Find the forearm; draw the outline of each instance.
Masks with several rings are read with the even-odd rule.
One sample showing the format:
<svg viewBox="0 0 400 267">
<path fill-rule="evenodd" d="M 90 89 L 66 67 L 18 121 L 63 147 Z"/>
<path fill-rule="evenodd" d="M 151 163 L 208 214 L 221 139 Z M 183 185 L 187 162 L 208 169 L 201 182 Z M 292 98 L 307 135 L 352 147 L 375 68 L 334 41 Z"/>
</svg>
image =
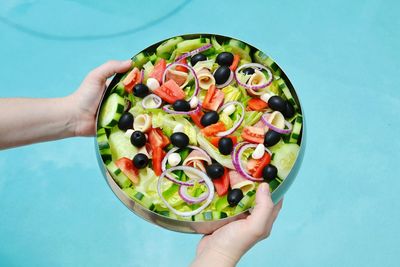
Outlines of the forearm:
<svg viewBox="0 0 400 267">
<path fill-rule="evenodd" d="M 226 254 L 211 248 L 205 248 L 202 252 L 198 254 L 194 260 L 191 265 L 191 267 L 200 267 L 204 266 L 211 267 L 232 267 L 236 266 L 237 262 L 238 262 L 239 258 L 233 258 Z"/>
<path fill-rule="evenodd" d="M 68 101 L 68 97 L 63 98 L 43 99 L 17 98 L 0 99 L 0 149 L 8 148 L 18 146 L 34 143 L 64 138 L 74 136 L 76 127 L 72 108 Z"/>
</svg>

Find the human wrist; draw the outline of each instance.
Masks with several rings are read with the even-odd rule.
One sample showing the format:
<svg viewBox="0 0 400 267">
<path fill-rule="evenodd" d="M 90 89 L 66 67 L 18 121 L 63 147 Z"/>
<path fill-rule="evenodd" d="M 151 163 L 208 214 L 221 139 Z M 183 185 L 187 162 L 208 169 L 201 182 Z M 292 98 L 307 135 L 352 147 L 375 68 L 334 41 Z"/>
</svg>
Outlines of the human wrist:
<svg viewBox="0 0 400 267">
<path fill-rule="evenodd" d="M 214 267 L 212 266 L 225 267 L 231 267 L 236 266 L 237 263 L 240 259 L 242 255 L 231 255 L 230 253 L 226 253 L 216 248 L 210 247 L 206 247 L 205 249 L 198 254 L 194 260 L 191 265 L 192 267 L 203 266 Z"/>
<path fill-rule="evenodd" d="M 76 106 L 75 96 L 72 94 L 59 99 L 60 100 L 60 104 L 64 113 L 64 117 L 63 115 L 64 121 L 65 131 L 69 137 L 81 136 L 80 135 L 80 129 L 82 128 L 80 115 Z"/>
</svg>

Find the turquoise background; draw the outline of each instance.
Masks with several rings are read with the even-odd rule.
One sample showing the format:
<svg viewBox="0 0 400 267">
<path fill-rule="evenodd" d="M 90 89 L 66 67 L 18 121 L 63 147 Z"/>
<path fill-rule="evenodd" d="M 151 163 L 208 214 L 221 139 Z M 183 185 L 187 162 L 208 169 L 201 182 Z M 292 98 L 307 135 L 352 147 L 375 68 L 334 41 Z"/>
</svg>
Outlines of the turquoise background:
<svg viewBox="0 0 400 267">
<path fill-rule="evenodd" d="M 2 0 L 0 6 L 0 63 L 1 97 L 23 96 L 28 97 L 54 97 L 67 95 L 76 89 L 87 72 L 108 59 L 126 59 L 146 46 L 173 35 L 195 32 L 213 32 L 234 36 L 250 43 L 270 54 L 286 71 L 301 98 L 307 121 L 307 151 L 299 175 L 285 198 L 284 207 L 269 239 L 261 242 L 243 257 L 240 266 L 399 266 L 400 180 L 399 156 L 400 66 L 400 25 L 398 1 L 199 1 L 108 1 L 86 0 L 55 1 L 45 0 Z M 192 259 L 200 236 L 170 232 L 141 220 L 124 207 L 108 188 L 98 169 L 92 138 L 76 138 L 0 151 L 0 266 L 187 266 Z"/>
</svg>

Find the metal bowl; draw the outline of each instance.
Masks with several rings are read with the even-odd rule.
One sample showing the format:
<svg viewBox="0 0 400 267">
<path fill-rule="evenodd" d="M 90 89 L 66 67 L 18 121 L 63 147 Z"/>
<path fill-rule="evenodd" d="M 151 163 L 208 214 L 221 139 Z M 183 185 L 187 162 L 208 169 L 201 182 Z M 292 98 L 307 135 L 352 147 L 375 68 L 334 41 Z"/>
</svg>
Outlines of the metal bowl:
<svg viewBox="0 0 400 267">
<path fill-rule="evenodd" d="M 134 213 L 138 216 L 152 223 L 167 229 L 179 232 L 188 233 L 194 233 L 207 234 L 211 233 L 222 226 L 230 222 L 247 217 L 249 214 L 249 210 L 243 212 L 234 216 L 212 221 L 188 221 L 178 220 L 163 216 L 145 208 L 127 196 L 125 194 L 115 182 L 107 170 L 102 160 L 98 146 L 97 140 L 95 138 L 95 146 L 96 154 L 99 165 L 104 177 L 111 189 L 122 203 Z M 278 65 L 282 72 L 281 76 L 285 81 L 291 93 L 299 105 L 300 112 L 303 116 L 303 121 L 302 130 L 299 143 L 300 145 L 300 150 L 295 163 L 287 178 L 272 192 L 272 199 L 274 203 L 277 203 L 287 191 L 294 180 L 300 168 L 303 159 L 305 148 L 305 122 L 304 113 L 296 91 L 288 78 L 280 66 Z M 120 80 L 123 74 L 117 74 L 113 79 L 104 93 L 97 113 L 96 122 L 98 122 L 99 111 L 104 98 L 108 95 L 110 91 Z M 233 38 L 231 37 L 215 34 L 202 34 L 195 34 L 179 35 L 186 39 L 197 38 L 201 36 L 206 37 L 216 36 L 218 38 Z M 170 38 L 168 38 L 152 45 L 142 51 L 154 51 L 157 46 Z M 243 41 L 254 50 L 260 50 Z"/>
</svg>

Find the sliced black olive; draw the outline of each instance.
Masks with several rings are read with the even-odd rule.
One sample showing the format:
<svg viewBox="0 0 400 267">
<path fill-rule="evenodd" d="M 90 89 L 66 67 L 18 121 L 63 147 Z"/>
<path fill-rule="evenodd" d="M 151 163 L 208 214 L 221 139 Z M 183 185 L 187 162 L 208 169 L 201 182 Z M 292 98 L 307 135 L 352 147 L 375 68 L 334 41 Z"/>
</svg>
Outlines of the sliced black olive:
<svg viewBox="0 0 400 267">
<path fill-rule="evenodd" d="M 206 167 L 206 172 L 208 176 L 212 179 L 217 179 L 221 177 L 224 173 L 224 167 L 219 163 L 212 163 Z"/>
<path fill-rule="evenodd" d="M 278 172 L 277 168 L 273 165 L 272 164 L 268 164 L 268 165 L 264 167 L 262 175 L 263 175 L 263 177 L 264 181 L 269 183 L 270 182 L 277 177 L 277 172 Z"/>
<path fill-rule="evenodd" d="M 127 131 L 128 129 L 132 129 L 133 127 L 134 118 L 132 114 L 128 112 L 126 112 L 121 115 L 121 116 L 118 123 L 118 127 L 120 130 Z"/>
<path fill-rule="evenodd" d="M 272 146 L 276 144 L 280 141 L 281 135 L 278 133 L 272 130 L 268 130 L 265 135 L 264 138 L 264 144 L 267 148 L 268 147 Z"/>
<path fill-rule="evenodd" d="M 220 66 L 213 74 L 217 85 L 221 85 L 225 83 L 229 78 L 231 74 L 231 71 L 229 67 L 227 66 Z"/>
<path fill-rule="evenodd" d="M 234 57 L 232 53 L 228 52 L 222 52 L 217 56 L 216 61 L 219 65 L 224 66 L 229 66 L 233 63 Z"/>
<path fill-rule="evenodd" d="M 236 189 L 232 189 L 232 190 L 228 192 L 227 200 L 230 206 L 232 207 L 237 205 L 243 197 L 243 193 L 241 189 L 237 188 Z"/>
<path fill-rule="evenodd" d="M 233 142 L 231 138 L 227 137 L 223 137 L 219 140 L 218 144 L 218 148 L 221 154 L 225 155 L 229 155 L 232 151 L 233 147 Z"/>
<path fill-rule="evenodd" d="M 185 112 L 190 110 L 190 105 L 188 101 L 184 100 L 177 100 L 177 102 L 176 100 L 172 106 L 175 111 L 183 111 Z"/>
<path fill-rule="evenodd" d="M 145 154 L 141 153 L 139 153 L 135 155 L 133 159 L 133 164 L 134 164 L 136 168 L 140 169 L 146 167 L 148 163 L 149 159 L 148 158 Z"/>
<path fill-rule="evenodd" d="M 247 68 L 245 68 L 242 72 L 247 75 L 250 75 L 255 73 L 254 69 L 249 67 Z"/>
<path fill-rule="evenodd" d="M 279 112 L 284 113 L 286 110 L 286 103 L 284 99 L 279 96 L 273 96 L 269 98 L 268 103 L 269 107 L 274 110 L 277 111 L 281 111 Z"/>
<path fill-rule="evenodd" d="M 136 84 L 133 88 L 133 94 L 138 97 L 142 98 L 146 96 L 149 92 L 149 88 L 144 84 L 142 83 L 138 83 L 140 84 Z"/>
<path fill-rule="evenodd" d="M 295 112 L 295 110 L 292 104 L 287 101 L 286 100 L 285 111 L 281 114 L 283 114 L 285 118 L 292 118 L 294 116 Z"/>
<path fill-rule="evenodd" d="M 140 148 L 141 147 L 145 145 L 146 141 L 146 137 L 143 132 L 139 131 L 134 131 L 132 134 L 130 139 L 132 144 L 133 145 Z"/>
<path fill-rule="evenodd" d="M 205 127 L 218 122 L 219 118 L 219 114 L 215 111 L 211 111 L 206 113 L 201 117 L 200 123 Z"/>
<path fill-rule="evenodd" d="M 194 66 L 195 66 L 197 62 L 202 61 L 208 60 L 206 59 L 208 58 L 204 55 L 200 53 L 197 54 L 191 57 L 191 65 Z"/>
<path fill-rule="evenodd" d="M 170 138 L 172 144 L 177 147 L 182 148 L 188 146 L 189 142 L 189 138 L 185 133 L 181 132 L 175 132 L 177 133 L 173 133 Z"/>
</svg>

